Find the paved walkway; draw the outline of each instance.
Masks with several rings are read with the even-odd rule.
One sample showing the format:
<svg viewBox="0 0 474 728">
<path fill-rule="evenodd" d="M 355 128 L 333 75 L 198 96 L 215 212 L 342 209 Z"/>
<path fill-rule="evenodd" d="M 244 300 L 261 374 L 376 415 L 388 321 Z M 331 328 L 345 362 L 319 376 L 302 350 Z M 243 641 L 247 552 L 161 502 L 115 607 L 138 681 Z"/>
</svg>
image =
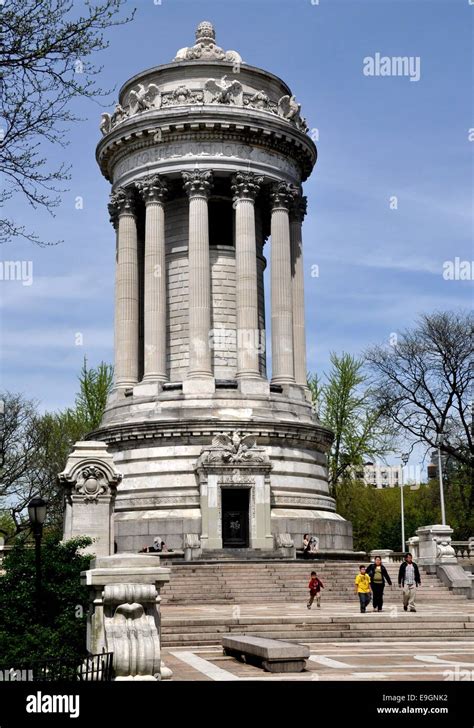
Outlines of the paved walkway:
<svg viewBox="0 0 474 728">
<path fill-rule="evenodd" d="M 305 672 L 296 674 L 276 675 L 265 672 L 259 668 L 241 663 L 232 657 L 224 656 L 220 646 L 203 646 L 171 647 L 163 649 L 162 658 L 173 671 L 175 680 L 225 681 L 232 680 L 315 680 L 320 681 L 417 680 L 474 680 L 474 628 L 472 632 L 473 640 L 443 639 L 442 631 L 431 640 L 402 638 L 387 643 L 383 639 L 384 627 L 380 624 L 380 639 L 377 639 L 377 623 L 392 617 L 402 624 L 404 618 L 424 624 L 430 621 L 448 623 L 450 616 L 463 616 L 474 623 L 474 602 L 465 600 L 450 604 L 418 604 L 417 614 L 406 614 L 400 605 L 388 605 L 381 614 L 370 611 L 361 616 L 356 603 L 323 604 L 319 610 L 314 605 L 310 613 L 304 604 L 239 605 L 167 606 L 162 607 L 163 627 L 167 620 L 179 619 L 202 620 L 232 618 L 251 623 L 256 616 L 259 620 L 279 618 L 283 620 L 308 615 L 317 619 L 354 617 L 354 621 L 365 620 L 374 627 L 370 631 L 370 641 L 361 640 L 316 642 L 302 642 L 311 648 L 311 656 Z"/>
<path fill-rule="evenodd" d="M 162 651 L 162 658 L 173 671 L 175 680 L 194 681 L 265 680 L 341 681 L 392 680 L 474 680 L 474 642 L 399 642 L 388 645 L 384 642 L 356 643 L 329 643 L 311 648 L 311 655 L 305 672 L 278 676 L 265 672 L 259 668 L 241 663 L 232 657 L 224 656 L 221 647 L 188 648 L 170 648 Z"/>
</svg>

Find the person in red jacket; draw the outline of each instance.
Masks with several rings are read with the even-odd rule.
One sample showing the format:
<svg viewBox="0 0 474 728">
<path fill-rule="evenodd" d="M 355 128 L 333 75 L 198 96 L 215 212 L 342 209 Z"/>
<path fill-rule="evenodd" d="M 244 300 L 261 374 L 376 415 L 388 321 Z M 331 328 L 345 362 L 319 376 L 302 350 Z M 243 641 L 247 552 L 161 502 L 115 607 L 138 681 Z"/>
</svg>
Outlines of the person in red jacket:
<svg viewBox="0 0 474 728">
<path fill-rule="evenodd" d="M 312 571 L 310 580 L 308 586 L 310 593 L 309 600 L 307 606 L 308 609 L 311 609 L 311 607 L 316 596 L 317 606 L 319 609 L 321 605 L 321 588 L 325 588 L 322 582 L 319 578 L 318 579 L 315 571 Z"/>
</svg>

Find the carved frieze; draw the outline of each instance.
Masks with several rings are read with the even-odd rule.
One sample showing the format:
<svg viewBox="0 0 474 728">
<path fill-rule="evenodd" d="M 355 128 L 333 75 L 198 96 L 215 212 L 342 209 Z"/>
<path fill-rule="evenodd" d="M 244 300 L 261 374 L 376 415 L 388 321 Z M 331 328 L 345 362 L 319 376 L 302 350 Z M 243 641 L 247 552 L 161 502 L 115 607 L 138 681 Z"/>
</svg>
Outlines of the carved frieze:
<svg viewBox="0 0 474 728">
<path fill-rule="evenodd" d="M 97 502 L 102 496 L 115 497 L 117 486 L 121 482 L 122 475 L 114 469 L 113 461 L 104 444 L 91 442 L 90 447 L 88 442 L 79 442 L 69 457 L 64 471 L 59 474 L 59 481 L 66 491 L 67 497 L 70 501 L 73 495 L 76 501 Z"/>
<path fill-rule="evenodd" d="M 172 91 L 161 92 L 156 84 L 151 83 L 147 85 L 140 84 L 129 92 L 128 105 L 124 107 L 119 103 L 116 104 L 113 114 L 105 113 L 101 114 L 100 131 L 104 136 L 111 132 L 117 125 L 143 111 L 187 105 L 220 104 L 246 108 L 251 108 L 278 116 L 297 127 L 300 131 L 307 132 L 308 128 L 306 121 L 300 115 L 300 105 L 296 101 L 294 96 L 282 96 L 278 102 L 272 101 L 264 91 L 253 93 L 244 92 L 241 83 L 236 79 L 229 81 L 226 75 L 219 79 L 208 79 L 202 88 L 191 88 L 182 84 Z"/>
<path fill-rule="evenodd" d="M 198 465 L 257 464 L 269 463 L 269 459 L 266 451 L 262 448 L 257 447 L 257 440 L 256 436 L 251 434 L 243 435 L 238 431 L 234 431 L 232 436 L 225 433 L 217 434 L 212 441 L 211 447 L 203 449 L 198 461 Z"/>
</svg>

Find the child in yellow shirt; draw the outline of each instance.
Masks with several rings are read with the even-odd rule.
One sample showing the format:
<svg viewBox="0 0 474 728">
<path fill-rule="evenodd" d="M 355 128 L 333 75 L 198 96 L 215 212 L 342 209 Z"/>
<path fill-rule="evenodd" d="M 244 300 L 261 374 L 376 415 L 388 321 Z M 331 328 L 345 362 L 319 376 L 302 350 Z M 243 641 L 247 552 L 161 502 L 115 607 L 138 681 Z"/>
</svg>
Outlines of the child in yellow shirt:
<svg viewBox="0 0 474 728">
<path fill-rule="evenodd" d="M 371 582 L 370 578 L 366 573 L 366 569 L 364 565 L 359 566 L 359 573 L 355 579 L 355 593 L 358 594 L 360 603 L 360 609 L 361 613 L 366 613 L 366 608 L 370 602 L 371 598 Z"/>
</svg>

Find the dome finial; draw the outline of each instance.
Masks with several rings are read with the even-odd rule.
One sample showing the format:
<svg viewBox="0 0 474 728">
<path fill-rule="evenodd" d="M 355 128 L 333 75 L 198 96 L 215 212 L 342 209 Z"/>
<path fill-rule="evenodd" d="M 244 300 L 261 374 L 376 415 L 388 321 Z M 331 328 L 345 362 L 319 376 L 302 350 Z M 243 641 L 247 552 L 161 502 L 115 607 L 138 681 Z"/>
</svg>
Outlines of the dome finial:
<svg viewBox="0 0 474 728">
<path fill-rule="evenodd" d="M 237 64 L 243 63 L 240 55 L 235 51 L 226 51 L 216 45 L 215 38 L 215 29 L 211 22 L 206 20 L 199 23 L 196 29 L 195 34 L 196 43 L 193 47 L 180 49 L 173 61 L 196 60 L 220 60 Z"/>
<path fill-rule="evenodd" d="M 203 21 L 198 24 L 195 34 L 196 40 L 198 42 L 215 41 L 215 30 L 213 24 L 209 21 Z"/>
</svg>

